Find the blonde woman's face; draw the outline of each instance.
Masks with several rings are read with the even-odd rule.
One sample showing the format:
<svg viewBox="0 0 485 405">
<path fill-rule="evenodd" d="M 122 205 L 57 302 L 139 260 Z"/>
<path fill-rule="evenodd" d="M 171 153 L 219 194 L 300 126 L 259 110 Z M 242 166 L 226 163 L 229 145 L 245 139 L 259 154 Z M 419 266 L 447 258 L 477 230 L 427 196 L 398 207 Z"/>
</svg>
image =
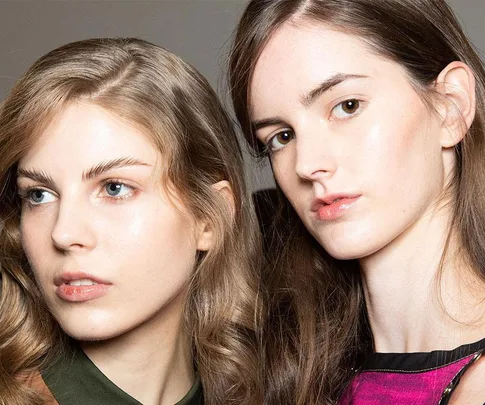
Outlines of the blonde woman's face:
<svg viewBox="0 0 485 405">
<path fill-rule="evenodd" d="M 376 55 L 358 37 L 333 30 L 318 24 L 287 24 L 277 30 L 264 49 L 256 65 L 250 89 L 251 116 L 257 137 L 269 148 L 275 179 L 310 232 L 331 255 L 343 259 L 364 258 L 384 248 L 411 229 L 435 209 L 445 185 L 446 172 L 440 139 L 445 130 L 440 119 L 423 102 L 400 65 Z"/>
<path fill-rule="evenodd" d="M 193 270 L 201 232 L 198 226 L 180 203 L 169 201 L 161 187 L 159 167 L 161 156 L 141 131 L 96 106 L 85 103 L 75 103 L 68 106 L 47 128 L 36 145 L 19 163 L 18 186 L 22 198 L 21 233 L 23 246 L 43 295 L 51 311 L 65 332 L 76 339 L 89 340 L 103 340 L 138 331 L 145 333 L 176 330 L 180 321 L 187 284 Z"/>
</svg>

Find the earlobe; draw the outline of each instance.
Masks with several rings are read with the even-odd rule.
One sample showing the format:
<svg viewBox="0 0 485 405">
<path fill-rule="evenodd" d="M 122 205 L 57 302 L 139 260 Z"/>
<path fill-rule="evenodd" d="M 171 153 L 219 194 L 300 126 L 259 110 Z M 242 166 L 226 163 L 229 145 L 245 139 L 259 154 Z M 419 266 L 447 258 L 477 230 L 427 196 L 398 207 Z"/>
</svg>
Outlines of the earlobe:
<svg viewBox="0 0 485 405">
<path fill-rule="evenodd" d="M 476 105 L 475 84 L 475 78 L 473 73 L 467 65 L 459 61 L 455 61 L 446 66 L 435 81 L 436 89 L 443 97 L 445 101 L 443 105 L 444 110 L 442 114 L 443 118 L 444 131 L 441 140 L 441 145 L 445 148 L 453 147 L 461 141 L 466 134 L 472 123 L 475 116 Z"/>
<path fill-rule="evenodd" d="M 229 182 L 224 180 L 225 181 L 220 181 L 212 185 L 215 194 L 221 197 L 227 205 L 227 211 L 231 217 L 231 221 L 233 219 L 235 211 L 235 207 L 234 196 L 231 186 Z M 214 233 L 213 225 L 207 221 L 204 221 L 199 224 L 198 229 L 197 246 L 197 250 L 202 251 L 206 251 L 210 249 L 213 245 L 215 236 Z"/>
<path fill-rule="evenodd" d="M 213 243 L 213 230 L 211 226 L 207 223 L 201 224 L 198 235 L 197 240 L 197 250 L 200 251 L 208 251 L 211 247 Z"/>
</svg>

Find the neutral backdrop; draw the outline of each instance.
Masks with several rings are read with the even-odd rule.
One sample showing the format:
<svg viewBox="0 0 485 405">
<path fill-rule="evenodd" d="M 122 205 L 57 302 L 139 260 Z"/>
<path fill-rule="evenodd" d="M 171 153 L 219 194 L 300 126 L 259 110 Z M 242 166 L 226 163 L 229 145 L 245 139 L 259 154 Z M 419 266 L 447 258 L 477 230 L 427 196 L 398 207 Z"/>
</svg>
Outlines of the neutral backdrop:
<svg viewBox="0 0 485 405">
<path fill-rule="evenodd" d="M 129 0 L 76 0 L 54 1 L 38 0 L 26 1 L 22 0 L 10 1 L 0 0 L 0 101 L 4 98 L 15 81 L 37 58 L 54 48 L 71 41 L 100 36 L 133 36 L 142 38 L 163 46 L 182 57 L 201 71 L 218 91 L 225 102 L 229 106 L 225 82 L 225 65 L 232 32 L 247 0 L 161 0 L 155 1 Z M 485 0 L 449 0 L 469 36 L 483 57 L 485 49 Z M 246 163 L 249 183 L 255 190 L 273 185 L 270 171 L 262 164 L 256 164 L 246 152 Z"/>
</svg>

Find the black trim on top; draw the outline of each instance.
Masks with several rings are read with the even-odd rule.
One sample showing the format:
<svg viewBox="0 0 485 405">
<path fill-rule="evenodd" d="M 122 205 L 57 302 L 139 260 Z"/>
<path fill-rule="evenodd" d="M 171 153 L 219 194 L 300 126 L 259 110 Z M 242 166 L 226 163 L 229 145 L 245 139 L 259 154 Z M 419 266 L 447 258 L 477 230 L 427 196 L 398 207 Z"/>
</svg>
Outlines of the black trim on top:
<svg viewBox="0 0 485 405">
<path fill-rule="evenodd" d="M 373 353 L 364 363 L 360 371 L 417 372 L 422 372 L 439 368 L 448 365 L 485 349 L 485 338 L 477 342 L 460 346 L 455 349 L 446 351 L 440 350 L 429 352 L 399 353 Z"/>
</svg>

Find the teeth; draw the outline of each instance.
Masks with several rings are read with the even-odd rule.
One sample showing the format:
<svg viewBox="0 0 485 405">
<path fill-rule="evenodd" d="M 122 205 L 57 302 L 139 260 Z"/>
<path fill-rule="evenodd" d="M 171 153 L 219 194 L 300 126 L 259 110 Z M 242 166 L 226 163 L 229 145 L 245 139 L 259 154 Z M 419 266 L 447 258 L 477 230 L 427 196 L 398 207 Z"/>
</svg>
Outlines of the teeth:
<svg viewBox="0 0 485 405">
<path fill-rule="evenodd" d="M 74 280 L 69 282 L 68 284 L 72 286 L 79 286 L 94 285 L 99 284 L 89 279 L 81 279 L 79 280 Z"/>
<path fill-rule="evenodd" d="M 341 200 L 343 198 L 338 198 L 334 200 L 329 203 L 326 203 L 326 205 L 330 205 L 337 202 Z"/>
</svg>

